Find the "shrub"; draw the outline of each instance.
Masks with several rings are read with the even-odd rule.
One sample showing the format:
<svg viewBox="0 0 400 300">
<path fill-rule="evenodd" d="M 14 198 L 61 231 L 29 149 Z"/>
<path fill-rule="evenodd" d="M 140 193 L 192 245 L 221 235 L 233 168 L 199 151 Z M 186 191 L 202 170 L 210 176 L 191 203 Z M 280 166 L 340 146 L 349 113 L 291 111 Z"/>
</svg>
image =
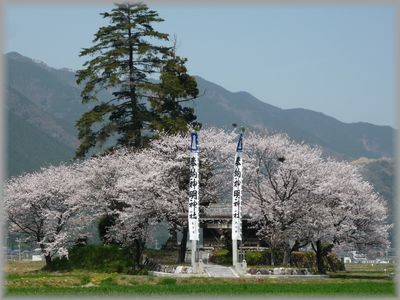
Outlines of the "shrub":
<svg viewBox="0 0 400 300">
<path fill-rule="evenodd" d="M 162 285 L 175 285 L 176 283 L 176 279 L 174 278 L 162 278 L 164 279 L 160 280 L 159 284 Z"/>
<path fill-rule="evenodd" d="M 90 283 L 91 279 L 90 276 L 85 274 L 81 279 L 81 285 L 85 285 L 89 283 Z"/>
<path fill-rule="evenodd" d="M 245 259 L 248 265 L 261 265 L 266 264 L 266 255 L 267 255 L 266 251 L 247 251 L 245 255 Z"/>
<path fill-rule="evenodd" d="M 114 286 L 118 285 L 116 281 L 112 277 L 108 277 L 104 279 L 100 282 L 101 287 L 102 286 L 106 286 L 107 287 Z"/>
<path fill-rule="evenodd" d="M 278 249 L 274 249 L 273 253 L 274 255 L 274 265 L 278 266 L 281 265 L 282 265 L 283 261 L 284 254 L 282 250 Z M 265 264 L 270 265 L 272 265 L 271 255 L 272 253 L 272 249 L 269 249 L 265 250 Z"/>
<path fill-rule="evenodd" d="M 335 272 L 340 271 L 345 271 L 345 266 L 343 261 L 339 259 L 335 253 L 330 253 L 325 257 L 324 261 L 324 265 L 327 271 Z"/>
<path fill-rule="evenodd" d="M 133 261 L 130 257 L 128 251 L 115 245 L 85 245 L 83 246 L 75 246 L 69 250 L 69 258 L 64 257 L 62 258 L 55 258 L 52 262 L 50 269 L 50 271 L 65 271 L 75 269 L 80 269 L 92 271 L 125 273 L 136 269 Z"/>
<path fill-rule="evenodd" d="M 271 256 L 272 249 L 266 249 L 266 250 L 260 251 L 246 251 L 245 256 L 246 261 L 248 265 L 272 265 Z M 281 250 L 275 249 L 274 252 L 274 265 L 278 266 L 282 264 L 283 262 L 283 253 Z"/>
<path fill-rule="evenodd" d="M 316 257 L 315 252 L 292 252 L 291 259 L 291 265 L 295 267 L 304 268 L 308 268 L 312 272 L 317 272 Z M 345 269 L 343 262 L 337 257 L 335 253 L 329 253 L 324 259 L 324 264 L 325 270 L 331 272 L 344 271 Z"/>
<path fill-rule="evenodd" d="M 291 254 L 290 261 L 290 265 L 297 268 L 307 268 L 312 272 L 316 272 L 317 270 L 316 261 L 316 257 L 315 253 L 311 252 L 292 252 Z"/>
<path fill-rule="evenodd" d="M 216 264 L 225 265 L 231 265 L 232 263 L 232 257 L 230 252 L 226 249 L 214 249 L 209 259 L 209 261 Z"/>
<path fill-rule="evenodd" d="M 298 268 L 308 268 L 312 272 L 317 272 L 316 257 L 315 252 L 292 252 L 290 259 L 290 266 Z M 267 249 L 262 251 L 246 251 L 245 258 L 248 265 L 271 265 L 271 249 Z M 335 253 L 329 253 L 324 259 L 324 265 L 326 270 L 332 272 L 340 271 L 345 270 L 343 262 L 337 257 Z M 274 250 L 274 265 L 278 266 L 282 265 L 283 261 L 283 251 L 279 250 Z"/>
</svg>

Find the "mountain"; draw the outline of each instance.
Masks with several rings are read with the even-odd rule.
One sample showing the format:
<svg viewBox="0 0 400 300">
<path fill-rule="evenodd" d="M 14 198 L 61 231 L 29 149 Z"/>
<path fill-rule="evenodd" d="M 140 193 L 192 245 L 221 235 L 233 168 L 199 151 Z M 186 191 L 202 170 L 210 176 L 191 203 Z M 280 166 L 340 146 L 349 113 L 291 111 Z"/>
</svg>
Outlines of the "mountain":
<svg viewBox="0 0 400 300">
<path fill-rule="evenodd" d="M 384 156 L 393 156 L 393 144 L 394 130 L 389 126 L 379 126 L 361 122 L 347 124 L 325 114 L 305 109 L 281 109 L 263 102 L 246 92 L 231 92 L 215 84 L 205 80 L 200 77 L 196 77 L 200 89 L 204 94 L 193 106 L 200 121 L 205 124 L 222 127 L 229 126 L 233 123 L 242 124 L 247 127 L 258 128 L 266 128 L 271 132 L 284 132 L 297 141 L 303 141 L 309 144 L 321 146 L 327 154 L 346 159 L 355 159 L 361 157 L 376 158 Z"/>
<path fill-rule="evenodd" d="M 74 81 L 74 73 L 65 69 L 57 70 L 49 67 L 45 64 L 41 62 L 37 62 L 29 58 L 23 56 L 15 52 L 11 52 L 6 55 L 6 65 L 7 93 L 10 87 L 27 98 L 32 103 L 45 112 L 57 119 L 64 129 L 76 138 L 76 131 L 74 127 L 75 122 L 79 117 L 87 108 L 80 101 L 80 89 Z"/>
<path fill-rule="evenodd" d="M 395 173 L 394 162 L 393 158 L 384 157 L 377 159 L 370 159 L 363 157 L 356 160 L 351 163 L 355 165 L 359 168 L 361 175 L 374 186 L 375 191 L 379 193 L 383 198 L 388 199 L 395 199 L 395 187 L 394 183 Z M 394 211 L 395 209 L 394 202 L 388 202 L 388 208 L 391 213 L 392 218 L 391 221 L 393 221 Z"/>
<path fill-rule="evenodd" d="M 395 166 L 393 158 L 384 157 L 376 159 L 370 159 L 363 157 L 351 162 L 358 167 L 363 178 L 369 182 L 373 185 L 375 191 L 379 193 L 387 202 L 388 214 L 388 223 L 390 224 L 395 222 L 395 208 L 396 210 L 395 201 L 395 181 L 394 183 L 395 175 Z M 395 235 L 395 234 L 393 227 L 389 232 L 392 241 Z"/>
<path fill-rule="evenodd" d="M 66 69 L 54 69 L 41 62 L 36 61 L 12 51 L 6 55 L 6 111 L 8 118 L 8 174 L 11 176 L 36 169 L 45 164 L 71 159 L 78 142 L 76 138 L 77 132 L 74 125 L 82 113 L 90 108 L 80 103 L 80 87 L 76 85 L 74 72 Z M 355 123 L 347 124 L 324 114 L 304 109 L 282 109 L 263 102 L 246 92 L 231 92 L 200 77 L 196 77 L 202 96 L 191 104 L 194 108 L 200 122 L 206 125 L 230 128 L 233 122 L 248 128 L 261 129 L 267 128 L 269 132 L 285 132 L 296 140 L 321 146 L 326 153 L 341 158 L 352 160 L 362 157 L 373 158 L 393 156 L 393 139 L 394 129 L 388 126 L 378 126 L 366 123 Z M 107 93 L 103 93 L 101 97 L 107 97 Z"/>
<path fill-rule="evenodd" d="M 74 76 L 72 72 L 66 73 L 62 70 L 56 70 L 17 53 L 13 52 L 6 55 L 6 99 L 5 104 L 7 129 L 6 133 L 7 147 L 7 175 L 12 176 L 27 172 L 36 170 L 43 166 L 69 160 L 73 157 L 75 148 L 78 144 L 74 122 L 84 110 L 79 101 L 79 89 L 71 80 L 67 80 L 66 76 L 62 77 L 64 73 L 73 80 Z M 76 103 L 67 103 L 72 101 Z"/>
<path fill-rule="evenodd" d="M 6 138 L 7 142 L 6 149 L 6 155 L 7 161 L 6 168 L 8 176 L 13 176 L 21 174 L 25 172 L 29 172 L 37 170 L 41 167 L 51 164 L 57 164 L 62 161 L 67 161 L 74 155 L 74 148 L 62 142 L 50 135 L 40 129 L 39 127 L 32 125 L 24 119 L 14 114 L 9 114 L 7 117 L 7 131 Z"/>
<path fill-rule="evenodd" d="M 202 96 L 191 104 L 194 108 L 199 120 L 205 125 L 231 128 L 232 122 L 254 129 L 266 129 L 270 132 L 284 132 L 296 140 L 322 147 L 326 154 L 353 161 L 359 168 L 364 178 L 373 184 L 376 191 L 387 200 L 389 211 L 389 222 L 394 222 L 394 178 L 393 145 L 394 129 L 388 126 L 378 126 L 362 122 L 347 124 L 321 113 L 304 109 L 282 109 L 263 102 L 246 92 L 231 92 L 218 85 L 208 81 L 200 77 L 196 77 Z M 78 143 L 75 123 L 84 111 L 88 110 L 89 106 L 80 103 L 80 89 L 75 82 L 75 73 L 67 69 L 54 69 L 41 62 L 36 61 L 12 51 L 6 55 L 6 106 L 7 128 L 6 133 L 7 173 L 8 177 L 36 170 L 43 166 L 70 160 L 73 156 Z M 101 93 L 101 97 L 107 98 L 108 93 Z"/>
</svg>

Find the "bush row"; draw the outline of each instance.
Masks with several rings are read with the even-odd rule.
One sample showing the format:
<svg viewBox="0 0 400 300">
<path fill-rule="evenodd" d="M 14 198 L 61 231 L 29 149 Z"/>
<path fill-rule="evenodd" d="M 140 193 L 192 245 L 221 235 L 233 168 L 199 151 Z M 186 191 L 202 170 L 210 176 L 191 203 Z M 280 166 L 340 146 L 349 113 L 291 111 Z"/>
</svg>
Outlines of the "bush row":
<svg viewBox="0 0 400 300">
<path fill-rule="evenodd" d="M 214 249 L 209 259 L 210 262 L 221 265 L 231 265 L 232 263 L 232 256 L 231 252 L 226 249 Z"/>
<path fill-rule="evenodd" d="M 101 272 L 112 272 L 133 274 L 146 273 L 145 269 L 139 270 L 135 267 L 134 263 L 127 250 L 116 245 L 85 245 L 83 246 L 76 246 L 69 250 L 69 258 L 55 258 L 51 265 L 50 271 L 64 271 L 78 269 Z M 290 258 L 290 266 L 300 268 L 308 268 L 312 273 L 317 270 L 315 253 L 311 252 L 292 252 Z M 245 255 L 246 262 L 249 266 L 253 265 L 271 265 L 271 249 L 260 251 L 247 251 Z M 217 264 L 228 265 L 232 265 L 232 255 L 230 251 L 226 249 L 215 249 L 210 257 L 210 261 Z M 344 270 L 344 264 L 334 253 L 330 253 L 324 258 L 325 269 L 332 272 Z M 283 251 L 274 251 L 274 262 L 275 266 L 280 266 L 283 262 Z"/>
<path fill-rule="evenodd" d="M 65 271 L 75 269 L 81 269 L 90 271 L 105 272 L 130 273 L 137 273 L 132 259 L 126 249 L 118 247 L 117 245 L 85 245 L 83 246 L 75 246 L 69 250 L 69 257 L 55 258 L 52 262 L 50 269 L 52 271 Z"/>
<path fill-rule="evenodd" d="M 290 266 L 298 268 L 308 268 L 312 272 L 317 272 L 316 257 L 315 252 L 292 252 L 290 258 Z M 260 251 L 247 251 L 245 254 L 247 265 L 272 265 L 271 260 L 271 249 Z M 326 270 L 332 272 L 341 271 L 345 270 L 343 262 L 333 253 L 329 253 L 324 260 L 324 265 Z M 225 249 L 215 249 L 210 258 L 211 262 L 219 264 L 228 265 L 232 263 L 231 253 Z M 280 266 L 283 264 L 283 251 L 275 250 L 274 253 L 274 266 Z"/>
</svg>

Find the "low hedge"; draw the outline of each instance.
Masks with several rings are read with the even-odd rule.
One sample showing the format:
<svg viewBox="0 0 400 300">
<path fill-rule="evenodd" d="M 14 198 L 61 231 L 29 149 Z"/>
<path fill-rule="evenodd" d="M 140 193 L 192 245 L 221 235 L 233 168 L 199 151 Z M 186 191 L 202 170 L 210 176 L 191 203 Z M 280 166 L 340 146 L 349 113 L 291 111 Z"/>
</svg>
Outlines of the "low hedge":
<svg viewBox="0 0 400 300">
<path fill-rule="evenodd" d="M 311 252 L 292 252 L 291 254 L 290 261 L 290 265 L 294 267 L 301 268 L 307 268 L 312 272 L 317 272 L 316 257 L 315 253 Z"/>
<path fill-rule="evenodd" d="M 134 267 L 133 259 L 129 255 L 128 251 L 115 245 L 85 245 L 83 246 L 76 246 L 69 250 L 69 257 L 55 258 L 51 264 L 50 271 L 65 271 L 75 269 L 80 269 L 92 271 L 104 272 L 133 273 L 137 272 Z"/>
<path fill-rule="evenodd" d="M 225 265 L 231 265 L 232 263 L 232 254 L 226 249 L 222 249 L 214 249 L 210 256 L 209 261 L 216 264 Z"/>
<path fill-rule="evenodd" d="M 308 268 L 311 272 L 316 273 L 318 269 L 316 262 L 316 254 L 313 252 L 293 252 L 291 256 L 291 264 L 292 266 Z M 324 267 L 327 272 L 345 271 L 345 267 L 343 262 L 339 259 L 335 253 L 329 253 L 324 259 Z"/>
<path fill-rule="evenodd" d="M 266 261 L 266 255 L 267 255 L 266 251 L 249 251 L 245 253 L 245 259 L 248 265 L 264 265 Z"/>
<path fill-rule="evenodd" d="M 298 268 L 306 268 L 313 272 L 317 272 L 316 257 L 315 252 L 292 252 L 290 258 L 290 266 Z M 246 251 L 245 258 L 247 265 L 266 265 L 271 266 L 271 249 L 267 249 L 262 251 Z M 335 253 L 329 253 L 324 259 L 324 264 L 326 271 L 332 272 L 343 271 L 345 270 L 343 262 L 337 257 Z M 212 252 L 210 261 L 217 264 L 228 265 L 232 264 L 232 260 L 231 253 L 225 249 L 217 249 Z M 280 250 L 274 250 L 274 266 L 282 266 L 284 253 Z"/>
<path fill-rule="evenodd" d="M 335 253 L 329 253 L 325 258 L 324 262 L 326 270 L 329 271 L 334 272 L 341 271 L 345 271 L 345 266 L 343 261 L 339 258 L 337 256 Z"/>
<path fill-rule="evenodd" d="M 272 265 L 272 261 L 271 254 L 272 250 L 270 249 L 265 249 L 267 250 L 259 251 L 246 251 L 245 256 L 246 261 L 248 265 Z M 283 251 L 279 250 L 274 250 L 274 265 L 282 265 L 283 261 L 283 255 L 284 257 Z"/>
</svg>

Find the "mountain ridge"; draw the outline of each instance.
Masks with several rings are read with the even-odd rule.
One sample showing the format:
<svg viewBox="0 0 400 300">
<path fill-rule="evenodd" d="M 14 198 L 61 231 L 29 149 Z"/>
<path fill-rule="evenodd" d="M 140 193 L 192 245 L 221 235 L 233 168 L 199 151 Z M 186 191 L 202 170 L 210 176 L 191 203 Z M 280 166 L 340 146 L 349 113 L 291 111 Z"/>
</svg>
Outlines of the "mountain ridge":
<svg viewBox="0 0 400 300">
<path fill-rule="evenodd" d="M 328 155 L 352 161 L 359 169 L 364 179 L 372 183 L 376 191 L 386 199 L 389 210 L 389 224 L 394 220 L 394 203 L 395 199 L 394 182 L 394 147 L 393 140 L 395 129 L 386 125 L 376 125 L 366 122 L 346 123 L 324 113 L 301 108 L 283 109 L 267 103 L 244 91 L 232 92 L 199 76 L 195 76 L 201 95 L 196 101 L 191 101 L 184 105 L 194 107 L 199 121 L 206 126 L 215 126 L 230 129 L 233 122 L 255 130 L 266 130 L 270 133 L 283 132 L 295 140 L 318 146 Z M 75 73 L 65 68 L 55 69 L 42 62 L 37 62 L 14 51 L 6 55 L 6 113 L 7 121 L 6 132 L 7 176 L 10 177 L 37 170 L 47 165 L 72 160 L 78 142 L 75 124 L 81 114 L 89 109 L 90 105 L 83 105 L 80 100 L 80 88 L 75 81 Z M 103 99 L 109 95 L 103 93 Z"/>
<path fill-rule="evenodd" d="M 376 158 L 384 156 L 393 157 L 393 139 L 394 129 L 389 126 L 376 125 L 366 122 L 344 123 L 335 118 L 323 113 L 301 108 L 283 109 L 265 102 L 245 91 L 232 92 L 217 84 L 209 81 L 199 76 L 195 76 L 200 92 L 199 98 L 186 104 L 194 108 L 199 121 L 206 126 L 214 126 L 226 128 L 231 128 L 231 124 L 236 123 L 257 130 L 265 129 L 269 132 L 285 132 L 293 139 L 321 147 L 327 155 L 332 155 L 342 159 L 356 159 L 360 157 Z M 28 122 L 27 126 L 33 126 L 47 135 L 54 145 L 65 144 L 69 149 L 77 146 L 77 131 L 74 126 L 81 114 L 89 109 L 90 105 L 83 105 L 80 100 L 80 88 L 75 82 L 75 73 L 65 68 L 57 69 L 49 66 L 43 62 L 39 62 L 15 52 L 6 53 L 7 91 L 7 113 L 18 116 L 21 122 Z M 21 119 L 21 111 L 28 115 Z M 38 151 L 47 151 L 44 144 L 43 149 Z M 108 97 L 106 92 L 102 97 Z M 64 157 L 68 160 L 72 157 Z M 9 173 L 15 175 L 14 171 Z"/>
<path fill-rule="evenodd" d="M 236 123 L 256 129 L 266 128 L 271 132 L 284 132 L 296 140 L 323 147 L 327 154 L 346 159 L 351 159 L 363 156 L 374 158 L 382 156 L 393 156 L 393 139 L 394 129 L 389 126 L 375 125 L 365 122 L 345 123 L 323 113 L 301 108 L 283 109 L 266 103 L 246 92 L 237 92 L 233 93 L 196 75 L 197 81 L 201 92 L 206 91 L 193 106 L 200 121 L 208 125 L 221 127 Z M 376 133 L 371 136 L 370 131 L 374 131 Z"/>
</svg>

